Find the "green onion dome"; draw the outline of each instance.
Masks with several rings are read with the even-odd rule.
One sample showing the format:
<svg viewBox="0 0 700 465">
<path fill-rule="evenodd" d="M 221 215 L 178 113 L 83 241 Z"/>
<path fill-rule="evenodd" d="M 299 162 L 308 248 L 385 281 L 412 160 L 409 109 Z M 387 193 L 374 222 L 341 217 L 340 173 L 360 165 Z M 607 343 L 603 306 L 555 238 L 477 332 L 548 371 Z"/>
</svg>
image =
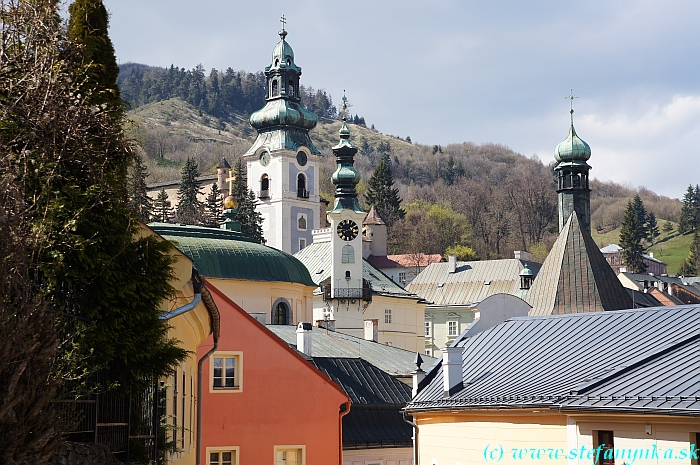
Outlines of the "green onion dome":
<svg viewBox="0 0 700 465">
<path fill-rule="evenodd" d="M 577 135 L 573 123 L 573 115 L 569 133 L 567 138 L 558 145 L 554 155 L 557 162 L 586 161 L 590 158 L 591 154 L 590 146 Z M 573 110 L 571 110 L 572 116 L 573 114 Z"/>
</svg>

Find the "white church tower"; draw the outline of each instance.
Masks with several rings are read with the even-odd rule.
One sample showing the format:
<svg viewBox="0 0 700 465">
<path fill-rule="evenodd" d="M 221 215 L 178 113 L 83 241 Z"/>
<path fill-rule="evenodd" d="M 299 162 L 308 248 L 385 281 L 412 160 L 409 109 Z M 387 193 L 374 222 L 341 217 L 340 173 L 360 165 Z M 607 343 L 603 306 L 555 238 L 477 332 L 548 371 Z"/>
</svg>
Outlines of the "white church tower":
<svg viewBox="0 0 700 465">
<path fill-rule="evenodd" d="M 332 176 L 332 181 L 335 186 L 335 200 L 333 208 L 326 214 L 331 227 L 314 230 L 315 243 L 331 243 L 327 253 L 330 253 L 330 277 L 321 283 L 324 307 L 314 307 L 314 320 L 332 320 L 336 331 L 362 337 L 364 329 L 364 312 L 373 299 L 371 282 L 363 278 L 363 245 L 362 224 L 367 214 L 361 208 L 357 199 L 356 185 L 360 182 L 360 175 L 354 168 L 354 157 L 359 149 L 348 141 L 351 135 L 344 116 L 340 132 L 340 142 L 332 148 L 338 166 Z M 346 115 L 347 100 L 344 96 L 343 115 Z"/>
<path fill-rule="evenodd" d="M 300 105 L 299 81 L 302 69 L 295 64 L 293 51 L 285 39 L 287 34 L 284 28 L 279 33 L 281 40 L 274 48 L 271 65 L 264 70 L 267 81 L 266 106 L 251 115 L 249 124 L 259 132 L 256 141 L 243 157 L 246 163 L 248 187 L 256 193 L 259 203 L 257 208 L 263 218 L 263 234 L 269 246 L 294 254 L 312 242 L 312 230 L 319 227 L 318 223 L 320 216 L 319 175 L 318 165 L 320 153 L 310 140 L 308 132 L 317 125 L 317 117 Z"/>
</svg>

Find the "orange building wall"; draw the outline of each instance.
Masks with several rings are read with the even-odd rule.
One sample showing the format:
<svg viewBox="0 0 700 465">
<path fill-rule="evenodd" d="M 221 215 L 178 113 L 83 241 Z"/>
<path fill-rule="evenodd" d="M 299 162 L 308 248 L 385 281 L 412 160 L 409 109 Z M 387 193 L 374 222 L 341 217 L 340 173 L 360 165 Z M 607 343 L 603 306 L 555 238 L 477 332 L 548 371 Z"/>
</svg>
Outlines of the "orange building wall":
<svg viewBox="0 0 700 465">
<path fill-rule="evenodd" d="M 349 402 L 347 395 L 334 383 L 307 361 L 209 283 L 208 286 L 221 314 L 221 336 L 217 352 L 243 352 L 241 392 L 211 391 L 210 362 L 216 353 L 203 364 L 202 421 L 202 465 L 207 464 L 206 449 L 224 446 L 239 447 L 239 464 L 275 464 L 274 446 L 285 445 L 305 446 L 306 465 L 339 464 L 341 455 L 341 424 L 339 411 L 341 404 Z M 198 348 L 198 360 L 214 346 L 211 336 Z"/>
</svg>

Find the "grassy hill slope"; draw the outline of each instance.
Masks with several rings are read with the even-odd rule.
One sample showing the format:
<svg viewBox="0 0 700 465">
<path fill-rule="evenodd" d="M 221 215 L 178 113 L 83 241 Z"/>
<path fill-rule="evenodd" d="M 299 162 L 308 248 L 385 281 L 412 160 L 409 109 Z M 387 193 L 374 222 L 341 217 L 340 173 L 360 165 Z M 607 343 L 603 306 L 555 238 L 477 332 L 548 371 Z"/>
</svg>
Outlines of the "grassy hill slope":
<svg viewBox="0 0 700 465">
<path fill-rule="evenodd" d="M 693 237 L 693 234 L 678 235 L 676 231 L 677 226 L 674 222 L 674 231 L 667 233 L 662 231 L 661 234 L 654 245 L 648 248 L 647 253 L 652 252 L 654 257 L 665 262 L 668 266 L 668 270 L 669 274 L 677 274 L 680 265 L 687 256 L 689 252 Z M 594 230 L 591 235 L 600 248 L 613 243 L 619 244 L 620 227 L 604 234 L 599 234 Z"/>
</svg>

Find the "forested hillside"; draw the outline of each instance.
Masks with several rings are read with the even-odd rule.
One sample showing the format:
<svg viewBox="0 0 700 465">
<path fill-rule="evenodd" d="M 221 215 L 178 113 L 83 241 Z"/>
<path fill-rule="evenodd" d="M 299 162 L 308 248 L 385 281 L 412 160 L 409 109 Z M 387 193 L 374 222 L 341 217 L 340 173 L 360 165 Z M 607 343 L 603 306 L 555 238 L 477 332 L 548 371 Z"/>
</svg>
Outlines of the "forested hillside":
<svg viewBox="0 0 700 465">
<path fill-rule="evenodd" d="M 367 128 L 362 117 L 351 116 L 351 141 L 361 149 L 355 163 L 363 179 L 358 188 L 362 195 L 366 190 L 366 182 L 381 159 L 388 161 L 407 216 L 393 226 L 391 252 L 398 253 L 423 252 L 442 253 L 456 241 L 472 248 L 481 259 L 512 256 L 513 250 L 530 250 L 540 259 L 544 258 L 557 234 L 557 198 L 551 170 L 552 156 L 528 158 L 500 144 L 477 145 L 469 142 L 444 146 L 413 144 L 408 136 L 401 137 L 382 134 L 373 128 Z M 151 174 L 149 182 L 179 179 L 180 168 L 188 156 L 196 158 L 203 173 L 212 172 L 223 156 L 233 164 L 255 140 L 255 131 L 246 123 L 250 113 L 264 106 L 264 75 L 229 69 L 224 72 L 213 70 L 207 75 L 201 65 L 192 70 L 155 68 L 136 64 L 122 64 L 119 81 L 124 98 L 132 103 L 131 115 L 136 123 L 131 130 L 132 135 L 142 142 Z M 593 180 L 591 206 L 592 228 L 602 233 L 620 227 L 627 202 L 638 193 L 649 212 L 653 212 L 659 220 L 679 221 L 681 203 L 643 188 L 633 188 Z M 333 190 L 330 178 L 336 166 L 330 149 L 338 140 L 337 110 L 330 96 L 323 90 L 303 88 L 302 105 L 320 115 L 318 127 L 311 132 L 312 139 L 324 156 L 321 168 L 321 194 L 331 199 Z M 467 228 L 456 237 L 447 233 L 453 224 L 466 224 Z M 595 145 L 591 164 L 595 167 Z M 550 141 L 553 149 L 560 141 Z"/>
</svg>

